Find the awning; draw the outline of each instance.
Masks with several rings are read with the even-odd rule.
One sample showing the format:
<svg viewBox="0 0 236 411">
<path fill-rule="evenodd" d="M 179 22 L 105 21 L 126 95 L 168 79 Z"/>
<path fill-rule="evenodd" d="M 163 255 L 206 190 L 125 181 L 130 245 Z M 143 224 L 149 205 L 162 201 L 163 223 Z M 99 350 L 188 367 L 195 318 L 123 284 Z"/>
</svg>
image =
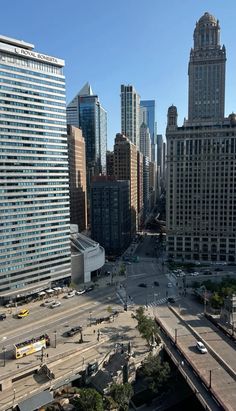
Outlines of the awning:
<svg viewBox="0 0 236 411">
<path fill-rule="evenodd" d="M 46 290 L 46 293 L 51 294 L 49 293 L 54 293 L 54 290 L 53 289 L 50 289 Z"/>
<path fill-rule="evenodd" d="M 56 291 L 61 291 L 63 289 L 60 287 L 54 287 L 53 290 Z"/>
<path fill-rule="evenodd" d="M 53 400 L 53 393 L 47 390 L 45 391 L 44 391 L 19 403 L 18 406 L 20 411 L 35 411 L 39 409 L 39 408 L 52 402 Z"/>
<path fill-rule="evenodd" d="M 42 296 L 46 295 L 46 292 L 42 291 L 43 292 L 39 292 L 38 295 L 38 296 Z"/>
</svg>

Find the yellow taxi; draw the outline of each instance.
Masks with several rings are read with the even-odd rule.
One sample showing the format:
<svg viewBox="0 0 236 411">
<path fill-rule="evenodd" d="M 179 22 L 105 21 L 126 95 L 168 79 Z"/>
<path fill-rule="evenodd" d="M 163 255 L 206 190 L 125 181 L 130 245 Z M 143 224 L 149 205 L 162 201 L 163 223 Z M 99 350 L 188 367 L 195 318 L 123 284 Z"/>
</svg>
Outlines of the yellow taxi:
<svg viewBox="0 0 236 411">
<path fill-rule="evenodd" d="M 27 309 L 24 309 L 20 310 L 18 314 L 17 313 L 18 318 L 22 318 L 28 316 L 29 314 L 29 310 Z"/>
</svg>

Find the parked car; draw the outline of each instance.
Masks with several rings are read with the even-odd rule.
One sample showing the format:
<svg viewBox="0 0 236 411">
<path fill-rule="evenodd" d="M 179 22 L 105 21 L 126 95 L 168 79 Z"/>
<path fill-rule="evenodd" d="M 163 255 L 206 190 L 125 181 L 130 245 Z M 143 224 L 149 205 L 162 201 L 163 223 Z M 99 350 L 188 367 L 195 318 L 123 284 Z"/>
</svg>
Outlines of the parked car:
<svg viewBox="0 0 236 411">
<path fill-rule="evenodd" d="M 0 316 L 0 320 L 5 320 L 6 318 L 6 314 L 5 313 L 1 313 Z"/>
<path fill-rule="evenodd" d="M 145 288 L 147 287 L 147 284 L 145 283 L 141 283 L 137 286 Z"/>
<path fill-rule="evenodd" d="M 224 271 L 222 268 L 219 267 L 215 268 L 214 272 L 215 271 L 219 271 L 217 272 Z"/>
<path fill-rule="evenodd" d="M 69 299 L 70 298 L 74 297 L 76 295 L 76 291 L 74 290 L 70 291 L 67 295 L 66 293 L 65 298 Z"/>
<path fill-rule="evenodd" d="M 176 302 L 174 298 L 172 297 L 170 297 L 166 300 L 170 303 L 175 303 Z"/>
<path fill-rule="evenodd" d="M 21 309 L 17 315 L 18 318 L 20 319 L 29 315 L 29 310 L 27 309 L 22 309 L 22 311 Z"/>
<path fill-rule="evenodd" d="M 77 290 L 76 293 L 77 295 L 81 295 L 85 293 L 86 292 L 85 288 L 84 290 Z"/>
<path fill-rule="evenodd" d="M 50 306 L 50 308 L 55 308 L 61 306 L 61 302 L 60 301 L 57 301 L 53 302 Z"/>
<path fill-rule="evenodd" d="M 49 307 L 50 306 L 57 301 L 55 300 L 46 300 L 40 305 L 44 307 Z"/>
<path fill-rule="evenodd" d="M 95 286 L 91 286 L 87 288 L 86 287 L 85 292 L 88 292 L 93 291 L 94 287 Z"/>
<path fill-rule="evenodd" d="M 172 288 L 173 286 L 171 282 L 168 282 L 167 286 L 168 288 Z"/>
<path fill-rule="evenodd" d="M 160 285 L 158 281 L 154 281 L 154 286 L 159 286 Z"/>
<path fill-rule="evenodd" d="M 208 352 L 207 349 L 202 342 L 198 341 L 197 340 L 196 346 L 199 351 L 203 354 L 207 353 Z"/>
<path fill-rule="evenodd" d="M 70 329 L 70 330 L 66 332 L 66 336 L 71 337 L 81 332 L 82 330 L 82 326 L 76 326 L 78 327 L 74 327 Z"/>
</svg>

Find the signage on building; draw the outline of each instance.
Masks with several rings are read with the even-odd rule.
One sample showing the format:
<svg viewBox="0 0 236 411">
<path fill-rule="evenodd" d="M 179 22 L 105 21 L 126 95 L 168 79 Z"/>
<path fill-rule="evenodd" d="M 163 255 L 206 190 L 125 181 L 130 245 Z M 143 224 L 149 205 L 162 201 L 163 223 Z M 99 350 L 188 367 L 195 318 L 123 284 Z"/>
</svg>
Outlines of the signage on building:
<svg viewBox="0 0 236 411">
<path fill-rule="evenodd" d="M 52 63 L 58 63 L 58 59 L 57 59 L 54 57 L 48 56 L 44 54 L 38 53 L 31 50 L 18 48 L 15 48 L 15 52 L 18 54 L 23 55 L 21 56 L 31 57 L 35 59 L 36 59 L 49 62 Z"/>
</svg>

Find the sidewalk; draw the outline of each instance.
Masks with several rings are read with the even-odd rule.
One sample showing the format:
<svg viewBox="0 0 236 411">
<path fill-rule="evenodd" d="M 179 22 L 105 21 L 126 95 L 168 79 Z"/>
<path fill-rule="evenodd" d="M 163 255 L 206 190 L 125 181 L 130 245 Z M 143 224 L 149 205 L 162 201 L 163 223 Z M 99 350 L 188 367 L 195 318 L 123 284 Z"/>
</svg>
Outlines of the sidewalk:
<svg viewBox="0 0 236 411">
<path fill-rule="evenodd" d="M 33 360 L 31 355 L 23 359 L 24 365 L 29 362 L 33 366 L 39 366 L 42 362 L 46 364 L 55 377 L 53 380 L 36 378 L 35 374 L 24 377 L 17 381 L 13 382 L 12 388 L 8 389 L 0 393 L 0 411 L 6 411 L 12 404 L 13 399 L 16 404 L 28 396 L 33 394 L 50 388 L 53 389 L 54 385 L 58 385 L 68 384 L 68 378 L 79 373 L 87 367 L 87 364 L 97 361 L 102 364 L 106 355 L 115 351 L 117 344 L 126 344 L 131 343 L 132 351 L 135 354 L 136 362 L 141 362 L 150 351 L 136 329 L 136 320 L 132 318 L 131 312 L 123 312 L 111 323 L 87 327 L 83 334 L 84 343 L 78 344 L 79 339 L 78 335 L 73 337 L 73 341 L 59 345 L 55 348 L 52 347 L 47 349 L 42 359 L 41 353 L 38 358 Z M 12 376 L 16 377 L 18 370 L 16 365 L 20 363 L 13 361 L 11 367 Z"/>
</svg>

